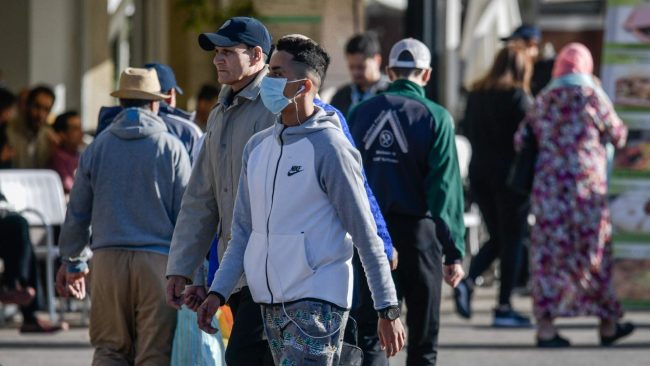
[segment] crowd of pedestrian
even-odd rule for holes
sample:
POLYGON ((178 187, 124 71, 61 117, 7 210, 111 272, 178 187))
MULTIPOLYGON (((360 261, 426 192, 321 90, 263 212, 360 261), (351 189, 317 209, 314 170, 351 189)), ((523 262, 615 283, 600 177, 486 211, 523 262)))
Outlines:
MULTIPOLYGON (((201 87, 193 114, 177 107, 176 96, 183 93, 170 66, 155 62, 122 70, 114 96, 120 105, 101 107, 94 141, 85 146, 80 115, 71 109, 48 121, 56 96, 52 89, 42 84, 26 92, 24 105, 7 89, 0 89, 0 169, 54 169, 59 175, 69 203, 58 241, 62 262, 55 279, 59 295, 81 299, 91 293, 90 340, 95 350, 92 364, 327 365, 363 361, 363 365, 384 365, 406 345, 408 365, 436 365, 443 281, 453 288, 457 312, 466 319, 472 316, 471 298, 479 278, 499 259, 499 291, 493 319, 494 327, 531 327, 531 318, 513 309, 511 298, 521 272, 529 272, 538 347, 569 347, 553 325, 557 317, 591 315, 600 318, 600 344, 609 346, 634 330, 633 324, 621 322, 623 311, 613 292, 611 230, 607 205, 606 144, 623 147, 627 131, 593 74, 593 59, 584 45, 572 43, 560 51, 549 76, 543 63, 536 62, 540 33, 536 27, 522 26, 506 39, 487 74, 472 85, 459 129, 470 141, 473 152, 469 167, 470 199, 477 203, 489 236, 465 272, 465 197, 455 140, 456 124, 447 109, 426 97, 425 89, 431 78, 431 52, 424 43, 408 37, 392 45, 384 71, 378 35, 370 32, 353 36, 344 48, 352 82, 338 89, 329 104, 319 96, 331 60, 327 50, 313 40, 298 34, 287 35, 274 42, 265 25, 251 17, 232 17, 216 31, 200 34, 197 45, 212 56, 221 90, 208 84, 201 87), (535 145, 529 191, 513 186, 511 176, 523 150, 535 145), (223 347, 214 316, 222 305, 229 305, 234 317, 227 347, 223 347), (405 329, 401 322, 403 305, 408 310, 405 329)), ((0 254, 5 262, 0 301, 20 304, 24 321, 21 331, 55 332, 63 327, 38 319, 40 284, 26 220, 18 214, 0 205, 0 254)))

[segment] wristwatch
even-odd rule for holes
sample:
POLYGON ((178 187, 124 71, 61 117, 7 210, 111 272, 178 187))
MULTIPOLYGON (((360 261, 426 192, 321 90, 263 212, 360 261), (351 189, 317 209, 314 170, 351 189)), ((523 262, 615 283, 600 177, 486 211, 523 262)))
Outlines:
POLYGON ((378 310, 378 316, 383 319, 386 319, 392 321, 400 317, 401 313, 401 310, 399 306, 395 306, 393 305, 380 310, 378 310))

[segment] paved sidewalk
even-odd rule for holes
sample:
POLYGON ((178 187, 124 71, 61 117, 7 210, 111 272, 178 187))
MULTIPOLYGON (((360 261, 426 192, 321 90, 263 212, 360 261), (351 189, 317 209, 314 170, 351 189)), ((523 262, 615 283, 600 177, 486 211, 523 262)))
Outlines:
MULTIPOLYGON (((481 288, 475 293, 473 305, 474 315, 469 322, 455 315, 450 288, 445 285, 441 313, 442 321, 439 339, 438 366, 583 366, 650 366, 650 311, 627 311, 625 319, 635 322, 637 329, 635 333, 614 347, 600 347, 597 332, 598 321, 594 318, 585 318, 563 319, 558 322, 561 334, 571 340, 573 347, 563 350, 540 350, 535 347, 534 329, 505 330, 491 328, 492 310, 496 300, 496 287, 481 288)), ((514 296, 515 308, 530 316, 532 309, 530 297, 514 296)), ((391 362, 391 366, 405 365, 405 352, 403 351, 391 362)))
POLYGON ((6 328, 0 329, 0 366, 53 366, 57 365, 66 366, 87 366, 91 364, 92 356, 92 349, 89 342, 88 330, 84 327, 78 328, 73 327, 69 330, 55 334, 47 335, 20 335, 16 328, 6 328))
MULTIPOLYGON (((573 342, 574 347, 564 350, 540 350, 534 347, 534 333, 533 329, 517 330, 498 330, 490 327, 491 313, 496 291, 494 287, 478 290, 474 299, 474 318, 470 321, 462 320, 454 313, 449 289, 446 285, 443 304, 438 366, 569 366, 650 366, 650 311, 629 311, 626 318, 635 322, 638 331, 617 346, 609 348, 598 347, 597 320, 592 318, 579 318, 559 321, 561 332, 573 342)), ((71 330, 52 335, 19 335, 17 329, 8 327, 0 329, 0 366, 53 366, 57 365, 74 366, 89 365, 92 355, 86 327, 74 327, 76 317, 73 313, 68 318, 73 326, 71 330)), ((519 310, 530 315, 530 298, 515 297, 515 306, 519 310)), ((390 361, 392 366, 405 365, 405 351, 390 361)))

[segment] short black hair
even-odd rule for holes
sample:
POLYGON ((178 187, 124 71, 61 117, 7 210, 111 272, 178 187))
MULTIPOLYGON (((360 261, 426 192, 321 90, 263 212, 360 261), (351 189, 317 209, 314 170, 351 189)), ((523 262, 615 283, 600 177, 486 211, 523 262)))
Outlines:
POLYGON ((395 67, 389 69, 394 72, 396 77, 400 79, 407 79, 411 77, 412 76, 416 77, 420 75, 424 70, 423 69, 415 68, 408 68, 395 67))
POLYGON ((330 57, 322 47, 313 41, 309 39, 294 37, 286 37, 280 39, 277 44, 277 51, 284 51, 294 56, 292 61, 304 65, 308 71, 315 73, 318 78, 316 82, 316 86, 319 87, 324 79, 330 62, 330 57))
POLYGON ((0 112, 6 110, 12 106, 15 105, 17 99, 16 97, 12 92, 5 88, 0 88, 0 112))
POLYGON ((79 116, 79 112, 72 110, 63 113, 56 117, 55 121, 52 126, 53 130, 56 132, 66 132, 68 129, 68 123, 70 118, 79 116))
POLYGON ((349 39, 349 41, 347 42, 345 50, 346 54, 363 54, 365 58, 369 58, 373 57, 378 54, 381 54, 381 46, 376 33, 370 31, 364 33, 358 34, 349 39))
POLYGON ((149 104, 153 102, 153 100, 137 99, 120 99, 120 105, 125 108, 148 108, 149 104))
POLYGON ((205 84, 203 85, 202 85, 199 91, 197 96, 197 100, 212 100, 218 97, 220 92, 220 91, 216 86, 209 84, 205 84))
POLYGON ((27 97, 26 102, 26 106, 31 106, 34 102, 36 98, 39 94, 46 94, 51 97, 53 104, 55 100, 55 95, 53 89, 46 85, 38 85, 30 90, 27 97))

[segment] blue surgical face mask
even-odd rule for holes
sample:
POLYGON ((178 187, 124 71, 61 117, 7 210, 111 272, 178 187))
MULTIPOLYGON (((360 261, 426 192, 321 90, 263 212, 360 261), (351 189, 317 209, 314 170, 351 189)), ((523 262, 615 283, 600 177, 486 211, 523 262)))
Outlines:
MULTIPOLYGON (((292 101, 284 95, 284 89, 287 83, 291 83, 306 80, 304 79, 288 81, 286 78, 278 78, 266 76, 262 81, 260 93, 262 101, 266 108, 275 114, 278 114, 292 101)), ((300 92, 299 90, 296 94, 300 92)))

